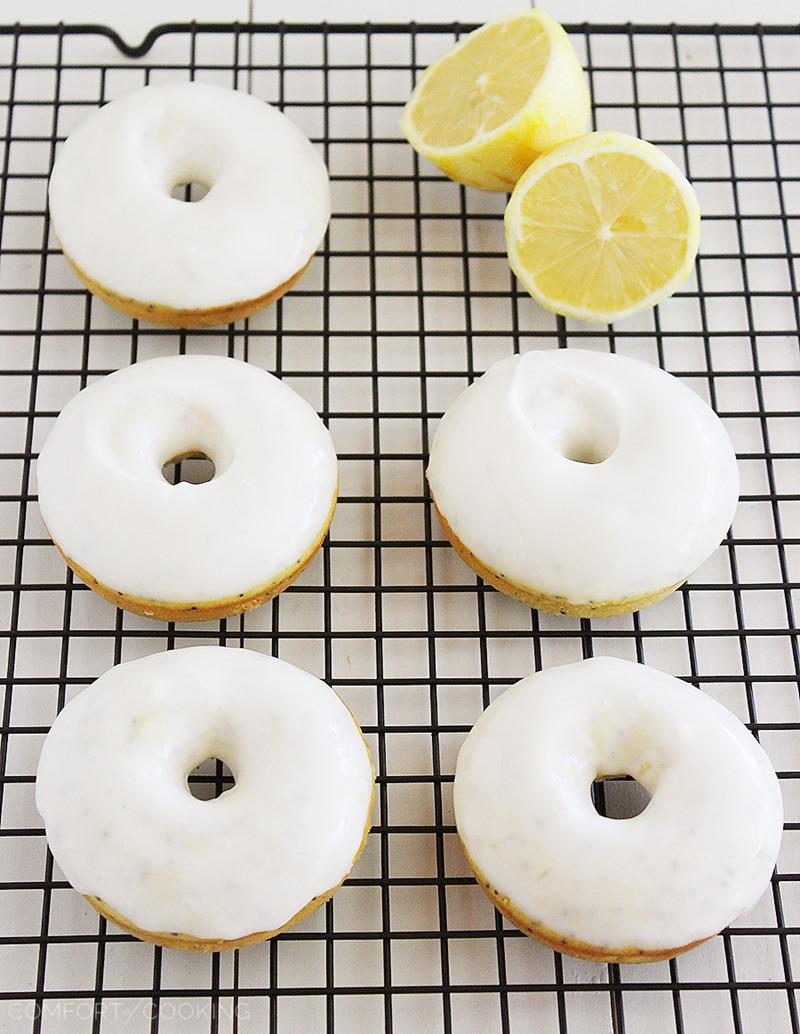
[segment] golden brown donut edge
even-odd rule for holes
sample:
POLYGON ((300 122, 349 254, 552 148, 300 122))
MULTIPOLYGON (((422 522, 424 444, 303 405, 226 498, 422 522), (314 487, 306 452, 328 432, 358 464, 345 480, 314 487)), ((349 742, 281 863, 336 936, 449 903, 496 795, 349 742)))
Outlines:
POLYGON ((662 599, 679 587, 685 579, 667 587, 648 594, 616 601, 573 603, 563 597, 552 596, 534 588, 522 586, 513 582, 487 566, 458 538, 432 496, 433 505, 445 535, 462 561, 487 583, 512 598, 536 610, 573 617, 599 618, 631 613, 662 599))
POLYGON ((496 909, 507 919, 525 934, 554 951, 596 963, 641 964, 668 960, 689 951, 711 939, 715 934, 680 946, 658 949, 645 949, 634 946, 604 947, 577 940, 556 932, 529 917, 506 896, 502 895, 490 883, 471 858, 459 833, 459 841, 467 861, 479 885, 496 909))
POLYGON ((279 574, 275 579, 238 596, 217 600, 192 603, 151 600, 131 596, 102 583, 65 553, 56 539, 50 536, 62 557, 75 574, 90 588, 113 606, 147 617, 166 622, 188 622, 217 620, 234 616, 253 609, 273 598, 294 582, 310 563, 327 536, 337 503, 338 484, 329 513, 321 530, 315 541, 297 562, 279 574))
POLYGON ((307 269, 315 253, 312 253, 304 264, 288 279, 277 287, 258 297, 222 306, 200 309, 178 309, 125 297, 117 294, 89 276, 76 264, 62 245, 61 249, 72 270, 88 289, 108 305, 127 316, 144 322, 175 329, 196 329, 230 324, 250 316, 273 303, 294 286, 307 269))

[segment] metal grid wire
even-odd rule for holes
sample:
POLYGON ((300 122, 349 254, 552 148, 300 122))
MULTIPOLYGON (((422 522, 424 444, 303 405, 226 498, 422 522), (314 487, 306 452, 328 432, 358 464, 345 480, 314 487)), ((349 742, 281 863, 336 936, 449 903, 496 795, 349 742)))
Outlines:
MULTIPOLYGON (((599 1032, 798 1032, 796 971, 800 923, 799 648, 794 607, 800 582, 800 366, 797 281, 800 239, 800 33, 784 28, 572 27, 573 39, 591 78, 597 126, 635 132, 662 146, 691 175, 705 213, 703 245, 694 278, 660 309, 609 328, 592 328, 548 315, 517 288, 506 263, 501 218, 505 198, 465 190, 441 177, 400 139, 396 122, 415 75, 467 26, 245 26, 163 26, 135 49, 101 28, 3 29, 0 35, 0 120, 2 145, 0 288, 0 602, 6 662, 0 769, 0 1029, 14 1031, 184 1031, 599 1032), (323 676, 345 698, 363 726, 379 768, 375 821, 367 850, 344 889, 313 917, 271 943, 224 956, 187 956, 134 942, 98 917, 68 886, 49 854, 32 797, 39 747, 59 707, 114 662, 201 641, 269 651, 323 676), (603 652, 644 661, 686 678, 733 709, 758 736, 779 772, 788 819, 777 875, 757 908, 719 937, 677 961, 641 967, 600 966, 553 955, 501 921, 472 881, 456 842, 450 799, 454 760, 463 736, 495 694, 533 669, 603 652), (433 520, 422 474, 435 423, 449 402, 493 361, 513 351, 569 345, 629 354, 662 365, 710 401, 723 418, 739 454, 744 491, 731 535, 685 588, 638 615, 589 622, 539 615, 483 586, 455 557, 433 520), (35 454, 62 405, 87 382, 138 359, 181 351, 233 354, 274 371, 308 399, 331 428, 341 460, 341 498, 329 541, 305 576, 275 601, 238 619, 188 627, 164 625, 115 611, 72 578, 46 537, 36 502, 35 454), (182 334, 132 323, 91 298, 72 278, 49 230, 45 184, 59 142, 99 104, 142 84, 191 77, 245 89, 281 106, 320 146, 332 174, 334 214, 324 246, 300 285, 269 311, 226 330, 182 334)), ((218 789, 224 777, 218 765, 203 777, 218 789)))

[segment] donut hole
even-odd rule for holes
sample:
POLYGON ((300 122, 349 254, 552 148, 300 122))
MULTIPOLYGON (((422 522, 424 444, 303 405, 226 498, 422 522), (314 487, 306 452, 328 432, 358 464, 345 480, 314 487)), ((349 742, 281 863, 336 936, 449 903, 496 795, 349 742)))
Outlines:
POLYGON ((196 799, 204 801, 215 800, 233 788, 236 783, 235 777, 227 764, 217 757, 208 757, 193 768, 187 777, 187 785, 190 793, 196 799))
POLYGON ((563 444, 560 451, 565 458, 577 463, 590 464, 598 464, 604 462, 613 452, 617 443, 612 444, 606 439, 601 438, 587 439, 579 439, 563 444))
POLYGON ((188 182, 178 182, 171 188, 170 195, 174 200, 185 202, 196 202, 201 201, 208 193, 211 187, 206 184, 194 181, 188 182))
POLYGON ((540 443, 572 462, 591 465, 603 463, 617 450, 620 438, 618 407, 615 399, 604 385, 591 378, 580 377, 550 369, 545 377, 533 384, 525 383, 519 395, 522 414, 529 427, 540 443))
POLYGON ((602 816, 610 819, 619 820, 633 818, 643 813, 652 798, 646 788, 632 776, 596 777, 591 788, 591 798, 596 811, 602 816))
POLYGON ((176 457, 163 464, 162 469, 162 475, 169 484, 174 485, 181 483, 199 485, 210 482, 216 475, 216 468, 212 459, 206 453, 198 452, 187 455, 176 457))

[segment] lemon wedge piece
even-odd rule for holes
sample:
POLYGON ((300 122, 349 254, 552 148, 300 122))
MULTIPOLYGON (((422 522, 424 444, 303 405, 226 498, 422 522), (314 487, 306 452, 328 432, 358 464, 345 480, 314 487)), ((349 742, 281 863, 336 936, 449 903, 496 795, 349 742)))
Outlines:
POLYGON ((399 127, 413 148, 457 182, 489 191, 509 191, 536 157, 562 141, 587 131, 590 111, 589 93, 578 58, 561 26, 542 11, 533 10, 511 15, 488 24, 464 38, 424 72, 404 110, 399 127))
POLYGON ((701 214, 694 190, 675 164, 653 144, 618 132, 597 132, 563 143, 537 160, 517 183, 505 213, 506 238, 510 265, 528 292, 547 310, 588 321, 609 323, 651 307, 672 294, 690 275, 699 244, 701 214))

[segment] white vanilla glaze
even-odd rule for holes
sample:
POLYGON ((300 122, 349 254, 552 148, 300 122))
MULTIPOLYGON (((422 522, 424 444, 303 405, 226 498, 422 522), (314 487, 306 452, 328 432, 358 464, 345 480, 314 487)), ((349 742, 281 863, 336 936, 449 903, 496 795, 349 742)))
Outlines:
POLYGON ((115 666, 71 701, 57 717, 43 747, 36 782, 36 801, 53 855, 68 881, 82 894, 97 896, 142 930, 227 939, 278 929, 314 898, 335 887, 347 874, 357 858, 368 821, 374 776, 368 750, 353 717, 334 691, 317 678, 279 659, 244 649, 203 646, 162 653, 115 666), (188 788, 187 775, 208 757, 218 757, 230 767, 236 784, 213 801, 195 799, 188 788))
POLYGON ((656 367, 625 356, 571 349, 535 351, 501 360, 462 393, 448 409, 436 433, 427 474, 434 499, 456 536, 489 568, 517 585, 578 603, 619 601, 664 589, 686 579, 716 549, 731 523, 738 499, 739 479, 734 449, 720 421, 707 404, 675 378, 656 367))
POLYGON ((59 151, 50 179, 49 206, 55 232, 66 253, 85 274, 119 296, 178 309, 206 309, 254 299, 281 285, 307 262, 322 241, 330 215, 329 181, 324 163, 303 133, 284 114, 252 95, 206 84, 188 83, 146 86, 97 110, 71 134, 59 151), (201 201, 189 203, 170 197, 174 186, 195 182, 210 188, 201 201))
POLYGON ((647 666, 612 658, 598 658, 552 668, 527 677, 503 693, 479 719, 461 747, 456 768, 454 795, 457 830, 474 865, 517 911, 556 934, 606 949, 670 949, 713 935, 755 904, 768 884, 777 857, 782 829, 782 802, 778 781, 764 750, 730 711, 694 687, 647 666), (652 796, 644 811, 634 818, 616 820, 598 815, 590 799, 591 784, 598 777, 625 774, 635 777, 652 796))
POLYGON ((187 355, 152 359, 132 365, 95 382, 72 398, 58 417, 40 453, 37 470, 40 511, 50 534, 67 556, 104 585, 130 596, 163 602, 200 603, 232 598, 269 583, 298 562, 316 542, 330 514, 337 488, 337 461, 330 435, 314 410, 288 386, 258 367, 225 356, 187 355), (161 475, 164 463, 191 452, 205 453, 215 464, 215 478, 203 484, 171 484, 161 475))

